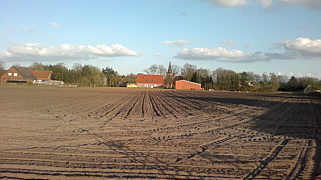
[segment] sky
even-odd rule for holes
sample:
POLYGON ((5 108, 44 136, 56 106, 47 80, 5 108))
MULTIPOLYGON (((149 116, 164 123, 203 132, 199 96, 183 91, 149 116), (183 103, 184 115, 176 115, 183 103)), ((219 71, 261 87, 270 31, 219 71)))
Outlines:
POLYGON ((0 8, 0 60, 7 67, 17 64, 24 65, 29 65, 35 62, 46 64, 63 63, 69 67, 76 63, 93 65, 101 68, 106 67, 115 68, 120 74, 139 73, 153 64, 168 66, 169 61, 176 65, 182 66, 186 63, 194 64, 198 67, 213 70, 220 67, 238 72, 249 71, 257 73, 273 72, 279 74, 302 76, 311 76, 321 78, 321 0, 315 0, 120 0, 116 1, 110 0, 67 0, 44 1, 40 0, 2 0, 0 8))

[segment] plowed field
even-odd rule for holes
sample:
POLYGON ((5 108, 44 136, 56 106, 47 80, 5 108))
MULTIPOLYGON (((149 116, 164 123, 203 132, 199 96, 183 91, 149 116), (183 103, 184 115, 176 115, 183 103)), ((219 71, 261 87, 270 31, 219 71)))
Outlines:
POLYGON ((321 110, 320 97, 310 97, 287 94, 256 94, 190 91, 102 88, 91 89, 81 88, 8 88, 0 88, 0 179, 165 179, 321 179, 321 110))

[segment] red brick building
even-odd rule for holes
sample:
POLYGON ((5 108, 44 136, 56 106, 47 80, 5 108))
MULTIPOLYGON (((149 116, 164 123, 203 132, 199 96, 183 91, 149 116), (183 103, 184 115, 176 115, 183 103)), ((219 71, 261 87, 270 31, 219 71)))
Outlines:
POLYGON ((164 86, 164 79, 163 75, 149 75, 141 74, 137 74, 136 79, 136 81, 137 87, 144 88, 152 88, 164 86))
POLYGON ((201 84, 185 80, 179 80, 177 81, 176 82, 176 89, 181 90, 201 90, 202 88, 201 89, 201 84))
POLYGON ((4 74, 0 77, 1 82, 6 82, 23 83, 27 83, 35 81, 47 81, 51 80, 51 71, 33 71, 28 68, 24 67, 12 66, 11 68, 4 72, 4 74))

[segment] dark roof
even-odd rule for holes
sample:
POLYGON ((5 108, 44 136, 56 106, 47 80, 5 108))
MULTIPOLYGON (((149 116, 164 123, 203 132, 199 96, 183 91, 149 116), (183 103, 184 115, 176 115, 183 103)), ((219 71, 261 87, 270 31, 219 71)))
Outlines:
POLYGON ((164 80, 163 75, 152 75, 138 74, 136 77, 136 83, 154 84, 164 84, 164 80))
POLYGON ((31 70, 28 68, 24 67, 14 66, 14 67, 24 78, 29 79, 33 79, 33 80, 37 78, 33 75, 32 70, 31 70))
POLYGON ((175 77, 174 80, 174 81, 185 80, 185 77, 180 75, 179 75, 175 77))

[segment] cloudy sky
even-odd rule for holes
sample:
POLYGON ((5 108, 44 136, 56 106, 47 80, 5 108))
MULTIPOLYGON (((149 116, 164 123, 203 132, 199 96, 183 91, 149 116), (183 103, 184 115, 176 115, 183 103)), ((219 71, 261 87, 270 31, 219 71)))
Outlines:
POLYGON ((136 0, 102 1, 62 0, 49 1, 37 0, 2 0, 0 8, 0 61, 4 62, 7 67, 14 64, 28 65, 34 62, 40 62, 44 64, 63 63, 71 67, 73 63, 90 64, 101 67, 111 67, 124 74, 141 72, 151 64, 163 64, 167 67, 169 60, 178 65, 190 63, 202 68, 214 69, 221 67, 238 71, 252 71, 257 73, 272 72, 286 74, 311 75, 321 77, 321 0, 136 0))

